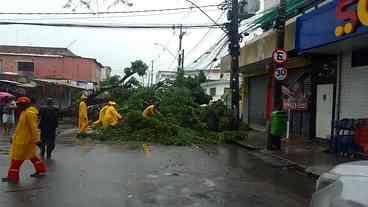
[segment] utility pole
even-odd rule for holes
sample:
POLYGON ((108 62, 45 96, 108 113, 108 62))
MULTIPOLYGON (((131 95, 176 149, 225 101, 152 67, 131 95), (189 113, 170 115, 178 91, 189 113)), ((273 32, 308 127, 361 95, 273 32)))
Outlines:
POLYGON ((180 26, 179 35, 179 48, 178 55, 179 53, 178 60, 178 71, 176 72, 181 72, 183 71, 184 57, 184 50, 182 48, 182 43, 183 37, 185 34, 185 32, 183 32, 183 28, 181 24, 180 26))
POLYGON ((231 102, 231 115, 232 113, 231 121, 231 125, 232 129, 237 130, 239 127, 239 101, 240 97, 239 86, 239 65, 240 47, 239 42, 240 38, 239 29, 239 5, 238 0, 228 0, 231 1, 231 5, 229 9, 229 13, 228 18, 231 22, 227 25, 228 27, 228 33, 230 41, 229 47, 229 51, 231 56, 231 69, 230 86, 232 91, 231 102))
POLYGON ((154 64, 154 60, 152 60, 151 63, 151 81, 149 82, 151 82, 150 86, 153 86, 153 80, 154 72, 153 74, 154 64))
MULTIPOLYGON (((285 40, 284 38, 285 34, 286 10, 286 0, 280 0, 279 10, 279 14, 276 25, 277 39, 277 48, 284 49, 284 44, 285 40)), ((272 80, 274 80, 273 103, 273 109, 276 110, 280 110, 282 109, 282 105, 281 82, 274 79, 272 80)))
POLYGON ((182 49, 181 63, 181 70, 184 71, 184 62, 185 58, 184 53, 185 55, 184 49, 182 49))
MULTIPOLYGON (((277 34, 277 38, 276 47, 280 49, 284 49, 285 35, 285 25, 287 16, 286 11, 287 4, 286 0, 280 0, 280 4, 278 8, 278 16, 277 21, 275 25, 275 27, 277 34)), ((281 89, 282 85, 282 81, 276 80, 276 78, 272 77, 271 79, 272 81, 272 97, 273 103, 272 105, 273 111, 280 110, 282 109, 282 94, 281 89)), ((272 150, 273 148, 272 140, 273 138, 271 134, 271 123, 270 125, 271 120, 268 120, 268 126, 267 145, 267 149, 272 150)), ((273 66, 273 70, 275 70, 277 66, 275 63, 273 66)), ((274 137, 274 139, 280 139, 280 137, 274 137)), ((274 72, 270 73, 273 77, 274 72)))

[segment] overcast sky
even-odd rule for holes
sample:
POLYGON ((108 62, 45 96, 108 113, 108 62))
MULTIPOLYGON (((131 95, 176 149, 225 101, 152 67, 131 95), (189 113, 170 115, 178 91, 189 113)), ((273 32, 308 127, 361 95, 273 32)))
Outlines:
MULTIPOLYGON (((112 66, 114 74, 121 74, 123 68, 129 66, 130 61, 141 59, 150 64, 151 60, 155 59, 155 71, 160 70, 175 70, 176 62, 172 56, 168 51, 164 51, 161 46, 155 46, 154 43, 158 43, 166 46, 172 53, 177 54, 178 44, 178 31, 173 29, 163 30, 138 30, 116 29, 91 29, 75 28, 24 26, 19 25, 15 26, 0 26, 0 44, 9 45, 18 45, 60 47, 67 47, 78 55, 86 57, 95 58, 104 65, 112 66)), ((57 18, 54 16, 18 16, 0 15, 0 21, 10 20, 31 19, 37 19, 31 21, 44 22, 102 23, 111 24, 152 24, 156 23, 161 24, 171 23, 180 24, 185 24, 198 23, 202 24, 211 23, 209 19, 195 9, 190 11, 171 13, 170 15, 165 12, 160 15, 148 16, 134 16, 118 15, 126 17, 107 18, 102 15, 94 19, 83 19, 78 17, 87 17, 85 16, 67 16, 68 19, 45 19, 48 18, 57 18)), ((72 9, 62 9, 67 0, 3 0, 0 8, 0 12, 70 12, 72 9)), ((115 11, 187 7, 192 6, 184 0, 131 0, 133 7, 119 6, 109 10, 115 11)), ((209 34, 196 48, 186 55, 185 65, 192 63, 198 56, 204 52, 220 38, 223 33, 220 29, 214 29, 209 34)), ((207 31, 207 29, 196 30, 188 30, 183 40, 183 46, 186 51, 191 50, 199 41, 207 31)), ((92 9, 102 11, 106 11, 109 4, 110 0, 99 0, 98 7, 97 4, 92 5, 92 9)), ((207 11, 209 15, 215 19, 221 15, 222 11, 215 8, 208 8, 207 11)), ((217 4, 221 2, 220 0, 192 0, 200 5, 217 4)), ((82 12, 87 11, 86 9, 80 8, 76 11, 82 12)))

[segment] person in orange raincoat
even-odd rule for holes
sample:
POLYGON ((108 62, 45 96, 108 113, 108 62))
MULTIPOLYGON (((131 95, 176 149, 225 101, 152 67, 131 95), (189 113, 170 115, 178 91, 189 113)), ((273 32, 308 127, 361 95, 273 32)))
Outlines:
POLYGON ((108 103, 108 107, 107 107, 102 119, 102 124, 104 128, 111 126, 116 126, 122 118, 122 117, 116 109, 115 107, 117 106, 116 102, 110 101, 108 103))
POLYGON ((83 95, 81 97, 81 101, 79 105, 79 130, 80 134, 85 134, 87 130, 88 126, 88 120, 87 103, 86 105, 87 97, 83 95))
POLYGON ((14 134, 12 138, 12 142, 10 152, 11 163, 9 168, 7 177, 2 179, 3 182, 8 182, 19 183, 19 171, 21 166, 25 160, 30 160, 34 167, 36 172, 30 176, 33 177, 37 177, 45 175, 47 170, 46 166, 37 156, 37 146, 40 142, 40 131, 38 128, 38 110, 33 106, 31 106, 31 100, 27 97, 20 97, 17 99, 17 103, 20 110, 20 115, 14 134))
POLYGON ((98 127, 102 126, 103 122, 103 119, 105 115, 106 110, 109 106, 108 103, 105 103, 101 109, 100 108, 98 119, 97 121, 93 122, 92 126, 95 128, 98 127))
POLYGON ((160 107, 159 108, 159 103, 155 103, 157 104, 152 104, 147 107, 143 112, 142 114, 144 118, 146 118, 151 117, 156 114, 159 113, 160 107))

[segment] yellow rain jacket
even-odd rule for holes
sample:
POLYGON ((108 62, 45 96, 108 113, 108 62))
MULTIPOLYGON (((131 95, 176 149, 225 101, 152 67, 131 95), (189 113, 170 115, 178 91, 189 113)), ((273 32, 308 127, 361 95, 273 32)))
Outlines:
POLYGON ((12 139, 12 143, 10 151, 10 158, 14 160, 27 160, 31 159, 37 155, 37 146, 36 144, 40 142, 40 131, 38 127, 38 111, 35 107, 31 106, 21 113, 18 122, 12 139))
POLYGON ((105 114, 102 121, 103 125, 104 128, 110 126, 116 126, 119 122, 120 119, 122 119, 122 117, 119 113, 114 106, 109 105, 106 110, 105 114))
POLYGON ((93 126, 96 127, 100 126, 100 124, 101 126, 103 122, 103 118, 105 114, 106 110, 108 107, 108 105, 105 105, 104 108, 103 106, 99 112, 99 116, 97 121, 93 122, 93 126))
POLYGON ((87 104, 83 101, 81 101, 79 105, 79 125, 80 133, 86 133, 88 125, 88 121, 87 104))
POLYGON ((156 112, 155 107, 154 105, 151 105, 147 107, 143 112, 143 117, 147 118, 153 116, 155 113, 156 112))

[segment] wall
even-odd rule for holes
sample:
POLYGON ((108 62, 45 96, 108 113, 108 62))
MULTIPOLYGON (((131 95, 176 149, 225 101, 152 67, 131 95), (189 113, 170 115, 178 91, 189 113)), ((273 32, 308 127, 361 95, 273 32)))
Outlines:
POLYGON ((97 73, 98 66, 94 60, 85 58, 59 57, 40 57, 22 56, 18 56, 0 55, 0 60, 2 63, 3 68, 3 72, 12 72, 17 73, 17 61, 29 61, 34 63, 35 70, 33 75, 37 78, 52 79, 57 79, 80 80, 98 82, 98 71, 97 73))
MULTIPOLYGON (((275 31, 269 31, 260 36, 255 40, 251 42, 246 43, 246 46, 240 49, 239 66, 241 67, 264 60, 264 59, 271 58, 273 52, 276 47, 277 36, 275 31)), ((292 22, 286 25, 285 32, 285 49, 288 51, 295 49, 295 37, 296 23, 292 22)), ((229 55, 222 58, 221 65, 221 69, 224 71, 230 71, 231 59, 229 55)))
POLYGON ((340 119, 347 118, 355 118, 353 119, 362 118, 368 118, 368 66, 356 68, 351 68, 351 51, 342 54, 341 73, 341 77, 340 114, 340 119))
POLYGON ((225 87, 226 88, 230 88, 230 82, 228 81, 221 80, 219 81, 214 81, 208 82, 201 84, 201 86, 205 91, 207 95, 210 95, 210 89, 212 88, 216 88, 216 95, 212 97, 211 103, 212 102, 222 99, 221 98, 224 94, 225 87))

